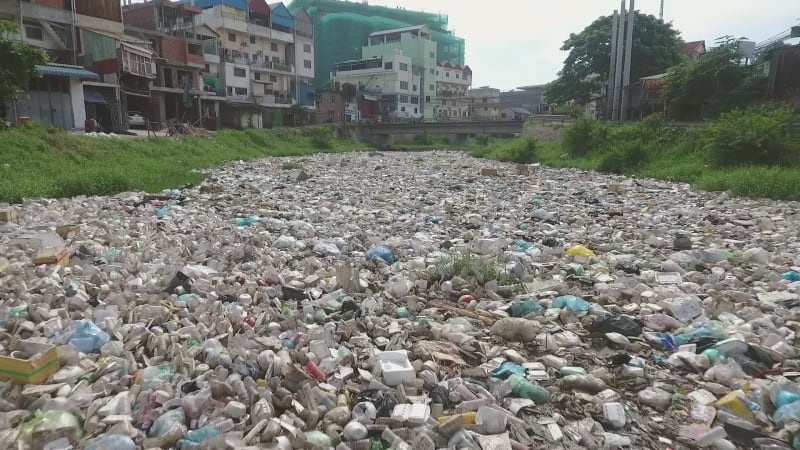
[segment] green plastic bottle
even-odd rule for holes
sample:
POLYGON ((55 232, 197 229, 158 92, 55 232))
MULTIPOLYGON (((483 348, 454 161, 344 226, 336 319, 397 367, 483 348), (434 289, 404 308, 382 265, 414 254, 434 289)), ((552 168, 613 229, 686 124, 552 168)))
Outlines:
POLYGON ((549 402, 550 394, 547 390, 540 386, 534 384, 529 381, 523 376, 517 374, 513 374, 508 379, 509 382, 512 389, 512 394, 519 398, 524 398, 532 400, 537 404, 544 404, 549 402))

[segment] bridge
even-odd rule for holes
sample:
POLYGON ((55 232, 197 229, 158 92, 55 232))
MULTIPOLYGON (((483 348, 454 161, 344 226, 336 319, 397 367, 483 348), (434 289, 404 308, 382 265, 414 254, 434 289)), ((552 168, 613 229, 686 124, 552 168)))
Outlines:
POLYGON ((363 123, 356 125, 360 138, 365 141, 369 141, 379 145, 393 145, 396 137, 402 137, 409 140, 416 136, 430 134, 452 136, 452 144, 465 145, 470 135, 491 134, 515 134, 522 133, 525 121, 519 120, 509 120, 507 121, 455 121, 408 123, 363 123))

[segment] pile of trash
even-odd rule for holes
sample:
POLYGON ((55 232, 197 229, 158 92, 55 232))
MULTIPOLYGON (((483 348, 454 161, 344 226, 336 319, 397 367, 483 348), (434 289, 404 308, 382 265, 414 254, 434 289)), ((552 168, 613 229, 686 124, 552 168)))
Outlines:
POLYGON ((110 197, 29 200, 20 206, 0 206, 0 448, 39 449, 452 449, 800 449, 800 362, 794 340, 800 325, 800 209, 797 204, 731 198, 726 194, 693 192, 687 185, 566 170, 485 162, 456 152, 323 154, 293 160, 301 170, 281 170, 286 158, 232 163, 209 172, 204 184, 156 194, 124 193, 110 197))

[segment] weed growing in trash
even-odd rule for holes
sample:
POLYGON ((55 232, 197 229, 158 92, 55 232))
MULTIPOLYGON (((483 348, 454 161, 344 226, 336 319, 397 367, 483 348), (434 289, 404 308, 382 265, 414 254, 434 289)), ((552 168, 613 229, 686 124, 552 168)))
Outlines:
POLYGON ((442 281, 450 280, 455 277, 462 277, 466 279, 473 279, 480 285, 484 285, 491 281, 497 281, 499 285, 503 286, 520 284, 519 280, 511 274, 499 268, 499 262, 496 258, 486 257, 482 257, 473 253, 466 249, 459 249, 442 256, 433 268, 433 272, 442 281))
MULTIPOLYGON (((0 132, 0 201, 17 203, 24 198, 39 197, 57 198, 84 195, 108 195, 130 190, 154 192, 183 185, 200 183, 206 176, 197 169, 214 167, 229 161, 275 156, 302 156, 320 152, 309 137, 296 130, 266 130, 222 131, 209 138, 192 137, 183 139, 102 138, 72 135, 63 131, 33 125, 0 132)), ((364 151, 369 147, 352 141, 331 138, 325 152, 364 151)))
POLYGON ((303 168, 302 164, 292 161, 286 161, 288 162, 284 162, 281 166, 281 169, 286 170, 298 170, 303 168))

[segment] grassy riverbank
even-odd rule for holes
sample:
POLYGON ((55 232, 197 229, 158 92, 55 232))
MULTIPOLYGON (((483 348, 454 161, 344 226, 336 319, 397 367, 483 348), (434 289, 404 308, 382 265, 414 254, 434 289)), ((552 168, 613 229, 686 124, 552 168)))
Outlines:
POLYGON ((538 142, 531 137, 509 140, 499 140, 480 137, 472 140, 469 149, 472 156, 504 161, 535 160, 545 165, 555 167, 567 167, 690 183, 698 189, 713 191, 732 191, 735 195, 783 200, 800 200, 800 141, 796 132, 782 127, 781 121, 787 119, 760 112, 744 112, 731 117, 724 117, 704 128, 692 129, 675 128, 654 119, 637 124, 616 127, 592 121, 581 121, 568 127, 561 142, 538 142))
POLYGON ((367 146, 353 141, 335 139, 330 129, 322 128, 307 131, 293 130, 264 130, 222 131, 209 138, 192 137, 178 140, 162 138, 157 140, 125 137, 112 138, 77 136, 58 130, 34 126, 0 132, 0 202, 19 202, 22 198, 37 197, 67 197, 79 195, 106 195, 131 190, 154 192, 202 181, 205 176, 195 170, 217 166, 227 161, 249 159, 272 156, 299 156, 322 152, 338 152, 366 150, 367 146))

